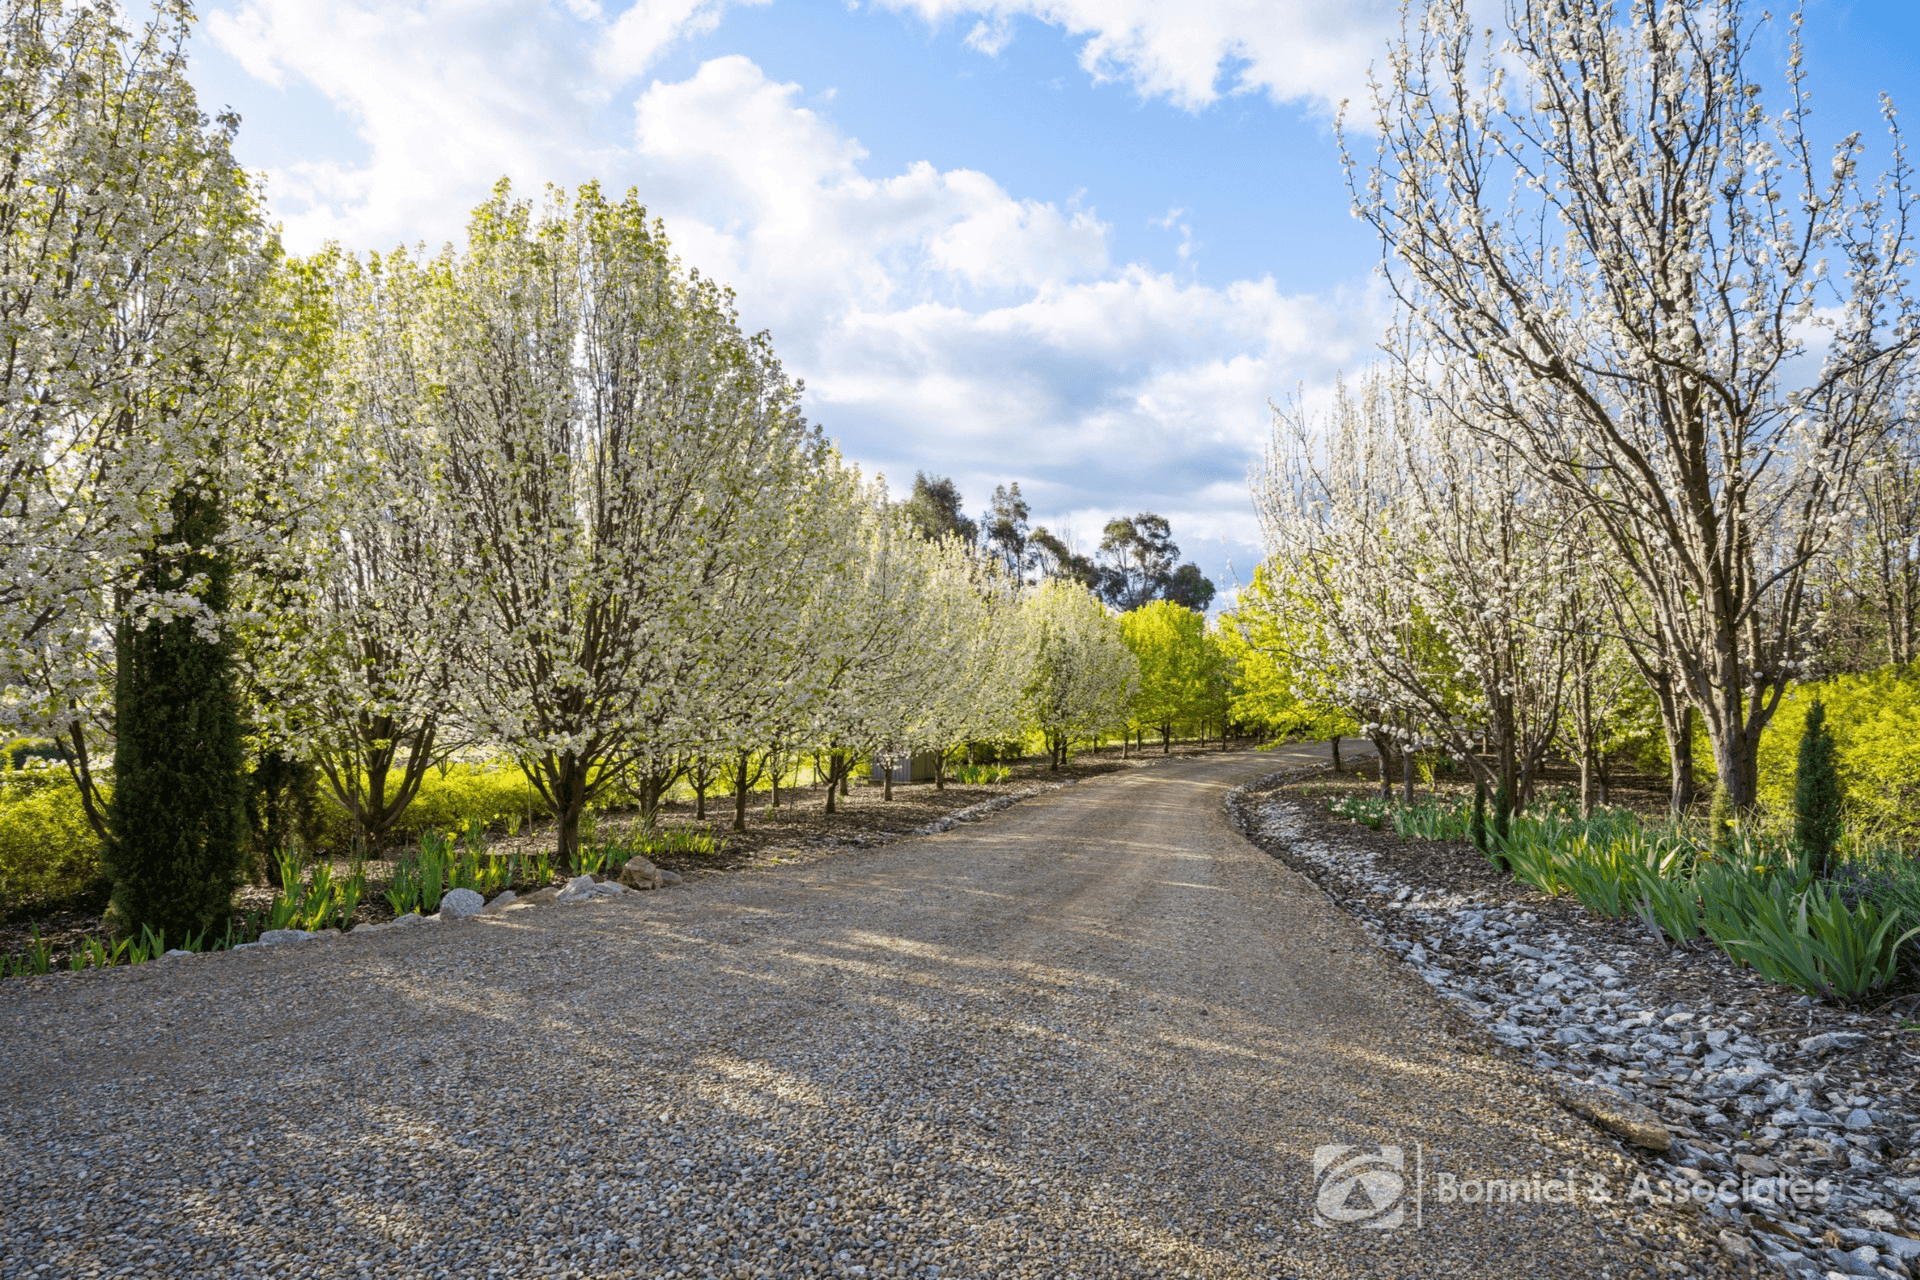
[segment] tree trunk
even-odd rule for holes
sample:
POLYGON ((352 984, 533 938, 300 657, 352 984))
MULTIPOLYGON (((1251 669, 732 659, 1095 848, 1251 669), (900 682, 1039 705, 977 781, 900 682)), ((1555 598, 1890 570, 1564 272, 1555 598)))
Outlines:
POLYGON ((579 845, 579 832, 586 801, 586 770, 578 757, 569 751, 548 764, 556 813, 557 841, 556 856, 562 871, 571 875, 579 845))
POLYGON ((1170 755, 1170 746, 1172 734, 1172 726, 1170 722, 1162 722, 1161 729, 1163 740, 1163 755, 1170 755))
POLYGON ((1330 750, 1332 765, 1332 769, 1335 774, 1340 774, 1344 772, 1340 749, 1340 737, 1336 735, 1330 739, 1330 750))
POLYGON ((1594 807, 1594 746, 1595 732, 1592 681, 1590 671, 1582 671, 1576 688, 1575 711, 1581 815, 1583 819, 1591 818, 1594 807))
POLYGON ((1696 799, 1693 775, 1693 708, 1680 700, 1670 682, 1664 690, 1655 688, 1661 702, 1663 727, 1670 759, 1670 808, 1675 817, 1685 816, 1696 799))
POLYGON ((1384 802, 1390 798, 1390 778, 1389 771, 1390 765, 1391 743, 1384 735, 1375 734, 1371 739, 1376 748, 1379 766, 1379 797, 1384 802))
POLYGON ((936 792, 943 792, 945 788, 945 775, 946 751, 942 749, 936 751, 934 764, 936 792))
POLYGON ((1401 752, 1402 802, 1404 806, 1411 807, 1414 802, 1415 759, 1411 750, 1403 746, 1401 752))
MULTIPOLYGON (((743 750, 737 753, 734 795, 734 814, 731 829, 737 832, 743 832, 747 829, 745 821, 749 788, 751 783, 748 771, 749 758, 747 752, 743 750)), ((831 812, 831 796, 828 803, 831 812)))
POLYGON ((891 802, 892 797, 893 774, 894 769, 890 758, 878 761, 883 774, 883 800, 891 802))

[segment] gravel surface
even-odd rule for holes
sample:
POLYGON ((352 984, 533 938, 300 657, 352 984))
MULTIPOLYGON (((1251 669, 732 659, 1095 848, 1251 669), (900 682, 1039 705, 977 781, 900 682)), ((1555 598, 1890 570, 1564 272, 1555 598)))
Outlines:
POLYGON ((1638 1157, 1555 1103, 1528 1067, 1502 1060, 1317 887, 1236 835, 1224 810, 1229 787, 1274 768, 1273 755, 1185 760, 1067 788, 947 833, 657 892, 513 909, 452 922, 0 986, 0 1275, 217 1275, 1608 1276, 1723 1268, 1695 1214, 1627 1200, 1638 1157), (1316 1149, 1336 1143, 1333 1179, 1357 1156, 1375 1156, 1362 1179, 1315 1188, 1316 1149), (1379 1166, 1399 1148, 1405 1183, 1379 1166))

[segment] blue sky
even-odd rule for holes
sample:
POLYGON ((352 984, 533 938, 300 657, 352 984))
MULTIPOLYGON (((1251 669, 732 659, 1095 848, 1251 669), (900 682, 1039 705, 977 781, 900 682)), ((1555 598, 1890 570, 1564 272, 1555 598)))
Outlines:
MULTIPOLYGON (((1341 97, 1364 101, 1366 67, 1383 45, 1396 6, 1368 0, 887 0, 850 4, 819 0, 228 0, 204 5, 192 66, 206 105, 240 111, 242 161, 267 173, 270 203, 299 251, 333 238, 356 250, 457 239, 467 212, 502 174, 531 194, 545 181, 637 186, 689 263, 734 285, 747 324, 770 329, 790 368, 808 382, 808 410, 850 457, 904 489, 918 467, 954 477, 976 510, 1000 481, 1019 480, 1041 522, 1093 543, 1106 517, 1151 508, 1169 517, 1183 549, 1223 586, 1250 573, 1259 542, 1244 479, 1268 434, 1268 399, 1324 395, 1337 373, 1362 367, 1385 318, 1372 274, 1379 248, 1348 212, 1332 118, 1341 97)), ((1816 137, 1877 130, 1875 94, 1920 104, 1920 7, 1909 0, 1810 0, 1805 24, 1816 137)))

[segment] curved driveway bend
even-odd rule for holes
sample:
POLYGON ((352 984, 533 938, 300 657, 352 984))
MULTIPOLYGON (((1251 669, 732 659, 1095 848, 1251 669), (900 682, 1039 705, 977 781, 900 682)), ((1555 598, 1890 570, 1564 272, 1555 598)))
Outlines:
POLYGON ((533 1275, 1265 1276, 1628 1276, 1642 1265, 1614 1204, 1592 1204, 1593 1178, 1624 1197, 1632 1169, 1615 1148, 1470 1042, 1448 1036, 1438 1002, 1312 885, 1241 840, 1222 809, 1229 786, 1275 767, 1273 758, 1235 754, 1166 763, 1064 789, 955 832, 658 894, 68 978, 0 986, 0 1276, 38 1274, 533 1275), (1316 1196, 1315 1148, 1339 1145, 1332 1191, 1316 1196), (1520 1203, 1486 1204, 1486 1179, 1527 1191, 1520 1203), (1532 1200, 1573 1170, 1581 1196, 1532 1200))

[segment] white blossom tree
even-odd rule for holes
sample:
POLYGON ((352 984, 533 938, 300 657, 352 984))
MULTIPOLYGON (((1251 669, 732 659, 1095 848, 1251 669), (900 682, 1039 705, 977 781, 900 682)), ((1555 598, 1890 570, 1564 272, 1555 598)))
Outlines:
POLYGON ((458 555, 452 564, 460 607, 446 622, 458 634, 465 714, 477 729, 513 751, 558 817, 558 854, 570 861, 586 806, 656 742, 694 671, 729 625, 736 584, 778 569, 780 514, 825 447, 797 411, 797 394, 763 338, 740 333, 726 292, 680 267, 633 195, 615 205, 589 185, 568 198, 555 191, 544 215, 513 199, 503 185, 472 219, 467 252, 433 264, 442 281, 431 316, 436 384, 434 465, 458 555))
POLYGON ((1026 598, 1024 606, 1030 663, 1024 699, 1029 723, 1040 729, 1048 748, 1051 768, 1060 769, 1072 744, 1124 726, 1139 683, 1138 664, 1121 631, 1119 620, 1086 587, 1059 579, 1041 582, 1026 598))
MULTIPOLYGON (((1255 492, 1271 559, 1283 566, 1292 597, 1311 612, 1313 624, 1298 633, 1319 652, 1298 656, 1362 722, 1385 758, 1390 744, 1401 749, 1404 786, 1411 788, 1409 749, 1438 744, 1521 803, 1557 736, 1569 641, 1596 621, 1574 615, 1554 537, 1557 514, 1553 496, 1530 483, 1509 450, 1468 431, 1410 391, 1397 373, 1377 371, 1354 394, 1341 387, 1326 421, 1296 411, 1276 413, 1275 441, 1255 492), (1493 753, 1490 766, 1479 758, 1482 741, 1493 753)), ((1327 696, 1318 688, 1300 690, 1302 696, 1327 696)))
MULTIPOLYGON (((179 0, 162 3, 145 29, 129 35, 112 5, 73 7, 8 0, 0 14, 5 36, 0 87, 0 193, 0 547, 0 728, 60 735, 92 806, 91 765, 110 720, 113 630, 203 611, 193 588, 157 593, 136 587, 137 566, 169 530, 171 497, 184 482, 231 494, 248 483, 235 433, 250 404, 245 366, 275 335, 259 333, 259 304, 276 256, 252 184, 230 155, 235 119, 205 120, 187 77, 183 47, 192 14, 179 0)), ((243 541, 250 531, 246 520, 228 520, 229 542, 243 541)))
POLYGON ((1896 133, 1891 168, 1875 187, 1861 180, 1858 135, 1821 157, 1807 132, 1808 108, 1796 32, 1781 110, 1769 115, 1749 54, 1761 27, 1740 0, 1668 0, 1622 7, 1605 0, 1513 0, 1501 43, 1483 42, 1466 0, 1432 0, 1413 9, 1377 98, 1378 160, 1356 185, 1356 210, 1377 228, 1387 248, 1387 275, 1427 364, 1452 365, 1469 394, 1455 403, 1463 427, 1508 444, 1534 475, 1572 496, 1604 533, 1648 603, 1654 643, 1707 725, 1721 780, 1738 806, 1754 804, 1758 739, 1805 654, 1807 574, 1827 544, 1843 479, 1885 427, 1880 407, 1916 340, 1910 297, 1909 180, 1896 133))

